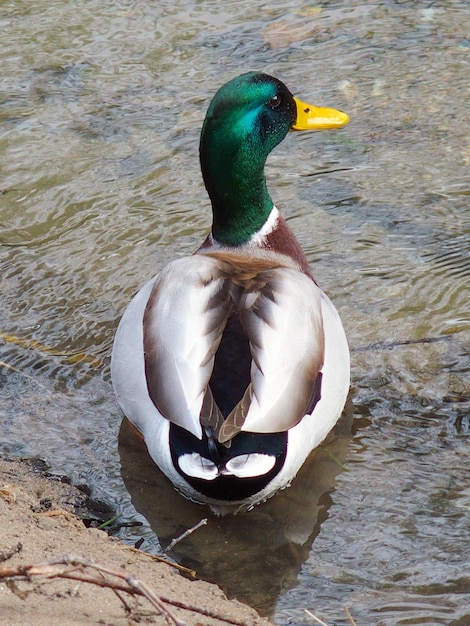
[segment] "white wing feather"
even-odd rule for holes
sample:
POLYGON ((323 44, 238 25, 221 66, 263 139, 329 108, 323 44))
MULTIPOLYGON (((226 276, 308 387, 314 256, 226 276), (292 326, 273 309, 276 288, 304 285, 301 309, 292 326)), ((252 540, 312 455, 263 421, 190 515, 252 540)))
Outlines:
MULTIPOLYGON (((144 316, 144 345, 147 382, 150 396, 162 415, 201 439, 202 435, 200 415, 205 395, 210 393, 208 386, 213 367, 214 359, 232 304, 230 296, 231 285, 221 273, 215 260, 202 255, 179 259, 169 264, 160 274, 152 290, 144 316)), ((215 403, 205 402, 216 410, 215 403)))
MULTIPOLYGON (((252 355, 251 386, 246 395, 250 403, 242 428, 245 431, 270 433, 289 429, 302 419, 311 400, 316 378, 323 365, 324 343, 323 322, 321 312, 321 290, 305 275, 287 268, 278 268, 265 273, 270 278, 259 292, 245 294, 241 300, 243 324, 250 340, 252 355)), ((241 405, 239 410, 246 411, 241 405)))

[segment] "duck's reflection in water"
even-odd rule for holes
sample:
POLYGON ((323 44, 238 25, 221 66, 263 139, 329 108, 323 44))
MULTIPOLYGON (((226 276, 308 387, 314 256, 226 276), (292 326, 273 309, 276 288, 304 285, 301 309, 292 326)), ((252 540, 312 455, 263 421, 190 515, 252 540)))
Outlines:
POLYGON ((327 443, 313 452, 290 487, 249 512, 235 516, 215 517, 207 507, 195 504, 183 498, 154 464, 147 452, 144 442, 127 420, 123 420, 119 440, 122 475, 135 507, 148 521, 164 550, 174 539, 206 517, 207 523, 175 545, 169 555, 179 563, 196 570, 198 577, 218 584, 229 597, 234 597, 254 607, 262 614, 271 616, 280 593, 295 586, 298 573, 309 552, 323 520, 327 517, 336 478, 341 471, 351 436, 352 412, 347 404, 345 413, 327 443))

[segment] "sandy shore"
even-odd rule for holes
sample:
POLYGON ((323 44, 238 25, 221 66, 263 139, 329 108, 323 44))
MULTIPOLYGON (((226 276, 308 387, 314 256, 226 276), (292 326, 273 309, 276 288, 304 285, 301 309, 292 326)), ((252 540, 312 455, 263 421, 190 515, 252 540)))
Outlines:
POLYGON ((234 600, 229 601, 217 586, 185 576, 169 564, 156 560, 152 556, 128 547, 99 529, 86 528, 79 515, 86 510, 86 496, 74 487, 46 478, 26 462, 0 460, 0 613, 2 626, 49 626, 56 623, 62 626, 100 624, 116 626, 128 626, 132 624, 160 624, 177 623, 189 626, 231 624, 268 626, 269 622, 258 615, 253 609, 234 600), (31 565, 49 563, 66 555, 74 555, 86 563, 90 561, 119 575, 115 576, 89 566, 74 568, 69 565, 48 566, 47 572, 56 574, 60 571, 61 577, 45 577, 46 568, 28 569, 31 565), (146 596, 128 594, 124 589, 117 593, 109 587, 109 583, 129 590, 127 576, 133 576, 130 584, 155 596, 154 603, 163 600, 162 608, 158 609, 146 596), (92 577, 101 582, 104 586, 62 577, 65 576, 92 577), (29 574, 29 580, 16 580, 10 575, 21 572, 29 574), (167 610, 170 615, 162 616, 162 610, 167 610))

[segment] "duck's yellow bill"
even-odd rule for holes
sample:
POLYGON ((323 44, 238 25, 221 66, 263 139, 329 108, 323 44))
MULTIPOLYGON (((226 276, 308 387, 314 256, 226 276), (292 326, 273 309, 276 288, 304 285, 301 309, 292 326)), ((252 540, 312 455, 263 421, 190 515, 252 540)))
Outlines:
POLYGON ((343 112, 332 108, 318 107, 307 104, 294 97, 297 109, 297 118, 291 130, 323 130, 340 128, 349 123, 349 116, 343 112))

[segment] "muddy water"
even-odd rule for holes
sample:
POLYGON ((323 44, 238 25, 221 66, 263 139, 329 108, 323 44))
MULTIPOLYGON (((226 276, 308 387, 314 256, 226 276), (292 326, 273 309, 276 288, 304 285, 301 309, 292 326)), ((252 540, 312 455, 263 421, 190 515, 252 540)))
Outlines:
POLYGON ((470 150, 468 96, 470 18, 466 2, 326 2, 316 5, 301 2, 208 2, 40 2, 2 2, 0 52, 0 333, 0 428, 3 451, 11 456, 41 456, 53 471, 90 487, 95 496, 121 509, 123 521, 143 523, 120 531, 125 540, 157 552, 208 513, 178 497, 149 462, 140 442, 122 424, 109 381, 109 356, 117 320, 136 289, 169 260, 192 251, 205 235, 211 219, 197 160, 198 132, 210 97, 223 81, 251 68, 280 76, 301 99, 346 109, 352 123, 340 132, 290 135, 270 158, 267 171, 271 193, 304 246, 317 278, 340 310, 352 348, 352 398, 334 439, 314 455, 291 489, 244 517, 222 520, 209 517, 208 523, 172 549, 171 555, 283 624, 312 623, 306 608, 330 624, 349 624, 342 606, 346 604, 359 625, 433 624, 462 625, 470 623, 470 501, 468 455, 469 417, 470 150))

